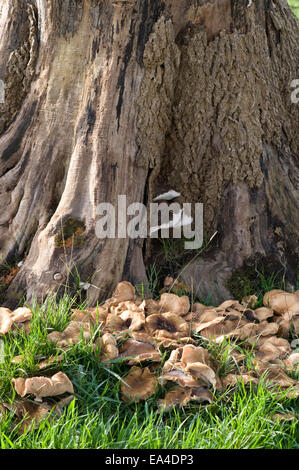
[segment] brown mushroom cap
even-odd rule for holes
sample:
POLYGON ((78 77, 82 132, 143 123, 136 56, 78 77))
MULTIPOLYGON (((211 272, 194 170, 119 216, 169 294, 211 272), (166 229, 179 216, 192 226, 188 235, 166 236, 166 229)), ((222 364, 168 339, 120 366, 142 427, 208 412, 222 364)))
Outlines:
POLYGON ((125 311, 119 315, 121 319, 126 323, 124 324, 129 324, 129 329, 132 331, 138 331, 142 329, 144 327, 145 323, 145 316, 144 312, 127 310, 125 311))
POLYGON ((167 381, 172 381, 177 383, 182 387, 190 387, 192 388, 204 385, 204 383, 197 378, 194 377, 189 373, 185 371, 183 366, 183 364, 181 368, 179 368, 179 362, 177 366, 176 364, 171 370, 166 370, 164 373, 164 367, 163 369, 163 373, 159 378, 159 382, 162 384, 167 381))
POLYGON ((179 360, 184 364, 186 365, 199 362, 207 365, 212 368, 213 368, 214 365, 212 361, 211 357, 209 353, 205 348, 198 346, 197 347, 193 345, 187 345, 183 347, 182 347, 177 350, 178 359, 175 361, 179 360))
POLYGON ((259 374, 264 380, 266 384, 273 388, 283 391, 292 387, 292 389, 285 394, 290 398, 295 398, 299 396, 299 389, 298 382, 287 375, 285 371, 280 367, 275 365, 265 364, 264 362, 258 361, 256 365, 256 369, 259 374))
POLYGON ((216 386, 216 375, 213 369, 205 364, 204 364, 200 362, 197 362, 193 363, 187 364, 185 370, 191 374, 192 376, 201 379, 204 383, 211 384, 215 390, 216 386))
POLYGON ((74 397, 75 396, 71 395, 67 397, 60 400, 55 404, 45 401, 42 404, 33 402, 28 400, 16 400, 12 403, 3 403, 4 407, 15 415, 18 424, 19 424, 17 432, 21 435, 30 428, 37 429, 40 423, 43 419, 48 418, 51 412, 51 420, 56 415, 61 416, 63 408, 69 405, 71 401, 73 401, 74 397))
POLYGON ((112 334, 108 333, 106 333, 98 339, 94 346, 94 347, 97 352, 97 348, 99 348, 100 354, 100 360, 103 361, 109 361, 115 359, 119 356, 119 352, 117 347, 117 343, 115 338, 112 334))
POLYGON ((0 335, 3 335, 7 334, 10 330, 12 326, 13 322, 12 316, 12 312, 10 309, 2 307, 0 307, 0 335))
POLYGON ((187 345, 179 348, 172 352, 168 360, 164 365, 163 370, 164 375, 161 379, 166 380, 173 380, 185 387, 194 387, 206 384, 206 383, 211 384, 215 389, 216 383, 216 375, 212 367, 212 361, 208 352, 204 348, 191 345, 187 345), (200 380, 198 384, 194 385, 196 380, 200 380))
POLYGON ((278 290, 274 290, 265 294, 263 301, 265 306, 273 309, 275 313, 282 315, 287 311, 291 309, 295 309, 296 308, 299 313, 299 293, 289 293, 282 291, 278 290))
POLYGON ((112 296, 118 303, 126 301, 131 301, 135 299, 136 295, 135 289, 132 284, 126 281, 123 281, 118 284, 112 296))
POLYGON ((22 323, 27 321, 31 319, 32 317, 32 313, 30 309, 26 307, 20 307, 12 312, 12 318, 15 323, 22 323))
POLYGON ((173 390, 169 391, 165 396, 164 399, 159 400, 158 405, 159 412, 165 411, 169 411, 171 409, 175 406, 179 406, 181 408, 187 405, 191 400, 191 395, 192 389, 188 389, 178 386, 176 386, 173 390))
POLYGON ((77 344, 80 340, 82 335, 84 340, 90 339, 91 335, 91 328, 89 323, 83 322, 71 321, 64 331, 62 332, 55 331, 47 335, 47 339, 49 342, 56 343, 58 347, 63 348, 77 344))
POLYGON ((199 333, 204 337, 210 340, 215 340, 221 342, 225 336, 229 336, 232 335, 232 332, 238 329, 248 322, 242 318, 238 312, 238 314, 226 312, 223 316, 220 316, 209 322, 205 324, 196 324, 192 326, 193 331, 199 333))
POLYGON ((197 401, 201 403, 213 403, 213 396, 209 390, 202 386, 193 388, 184 388, 177 385, 173 390, 169 391, 162 400, 159 400, 158 404, 159 412, 165 411, 169 411, 173 407, 178 406, 181 408, 187 405, 191 401, 197 401))
POLYGON ((123 301, 125 302, 120 302, 117 306, 113 306, 110 308, 110 312, 116 315, 119 315, 126 311, 139 312, 143 312, 143 309, 138 305, 134 302, 130 301, 123 301))
POLYGON ((124 342, 120 349, 120 357, 124 358, 129 357, 133 357, 128 362, 129 366, 144 361, 161 362, 162 358, 162 355, 153 342, 141 337, 140 339, 129 339, 124 342))
POLYGON ((163 337, 172 339, 176 339, 180 337, 188 336, 190 329, 188 324, 183 318, 176 314, 171 312, 168 312, 160 314, 153 314, 146 318, 146 329, 149 334, 158 334, 159 331, 162 332, 163 337))
POLYGON ((296 371, 299 363, 299 353, 293 353, 284 360, 284 364, 286 368, 292 371, 296 371))
POLYGON ((176 339, 166 338, 163 334, 163 330, 159 331, 161 332, 156 332, 156 334, 155 338, 157 342, 158 345, 172 350, 181 347, 186 344, 195 344, 195 340, 192 338, 188 336, 189 337, 180 337, 180 336, 176 339))
POLYGON ((243 383, 245 386, 252 383, 257 384, 260 382, 257 378, 253 377, 249 374, 235 374, 231 373, 221 379, 222 387, 223 391, 224 390, 229 387, 233 387, 235 386, 239 383, 243 383))
POLYGON ((259 359, 265 362, 272 362, 278 359, 284 359, 291 352, 291 348, 289 342, 284 339, 273 336, 267 339, 258 349, 256 356, 259 359))
POLYGON ((268 319, 269 318, 273 317, 274 312, 273 311, 272 309, 264 307, 261 307, 253 311, 255 315, 259 320, 261 322, 268 319))
POLYGON ((50 378, 46 377, 35 377, 27 379, 22 378, 12 379, 12 381, 14 384, 16 392, 22 397, 28 394, 32 394, 36 396, 36 401, 41 401, 41 397, 48 397, 60 395, 65 393, 69 393, 73 394, 74 392, 72 383, 64 373, 59 372, 50 378))
POLYGON ((134 400, 138 402, 141 400, 145 400, 154 394, 156 390, 157 385, 157 381, 154 375, 147 366, 143 369, 139 367, 133 366, 126 377, 122 380, 125 380, 121 384, 122 399, 127 402, 134 400))
POLYGON ((240 312, 244 311, 245 309, 245 307, 238 302, 240 301, 234 300, 228 300, 226 301, 225 301, 216 308, 215 310, 218 312, 226 311, 230 309, 236 310, 240 312))
POLYGON ((180 297, 175 294, 165 293, 161 295, 160 304, 160 305, 165 311, 170 312, 177 313, 175 314, 180 315, 184 316, 189 312, 190 308, 190 302, 188 296, 184 296, 180 297))
POLYGON ((275 323, 268 323, 266 320, 258 324, 256 323, 248 323, 233 330, 229 333, 227 335, 219 336, 216 340, 217 343, 221 343, 225 337, 231 337, 236 338, 242 341, 246 340, 249 344, 256 345, 258 341, 259 336, 271 336, 275 335, 278 331, 278 325, 275 323))
POLYGON ((139 331, 145 324, 145 317, 144 313, 140 312, 128 311, 124 311, 121 315, 109 314, 106 319, 105 330, 111 333, 118 333, 128 331, 139 331))
POLYGON ((159 301, 152 299, 145 299, 140 306, 140 309, 142 309, 146 315, 147 316, 154 314, 160 313, 164 313, 165 311, 160 304, 160 301, 159 301))
POLYGON ((81 322, 90 322, 94 324, 103 323, 105 323, 108 313, 108 309, 100 306, 99 307, 93 308, 87 308, 84 310, 73 310, 73 312, 71 318, 72 321, 81 322))

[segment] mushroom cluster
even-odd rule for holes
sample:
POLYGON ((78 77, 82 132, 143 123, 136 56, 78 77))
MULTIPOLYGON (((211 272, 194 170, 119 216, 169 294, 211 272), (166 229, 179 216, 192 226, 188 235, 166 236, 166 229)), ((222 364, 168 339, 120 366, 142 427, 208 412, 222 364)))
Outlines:
MULTIPOLYGON (((191 306, 188 296, 179 296, 173 293, 163 292, 159 300, 139 298, 130 282, 120 282, 112 296, 99 307, 73 311, 68 325, 63 332, 52 332, 47 336, 48 341, 56 345, 57 351, 66 349, 80 341, 92 340, 95 357, 109 368, 116 359, 131 367, 120 383, 122 397, 125 402, 146 400, 157 393, 159 386, 164 390, 164 398, 158 400, 158 410, 164 411, 176 406, 185 406, 188 402, 212 403, 215 392, 236 386, 241 380, 245 385, 262 383, 267 387, 284 393, 291 398, 299 396, 299 383, 290 376, 298 367, 299 353, 292 351, 292 346, 299 333, 299 290, 292 294, 277 289, 265 294, 263 307, 254 309, 256 298, 252 296, 241 301, 228 300, 216 307, 195 303, 191 306), (225 373, 221 370, 219 357, 210 351, 220 350, 224 344, 232 367, 225 373), (251 368, 247 367, 246 356, 238 351, 238 344, 252 353, 251 368)), ((64 392, 73 393, 71 383, 67 380, 56 383, 57 377, 61 379, 63 374, 50 378, 26 379, 15 379, 14 384, 17 392, 22 396, 27 393, 33 394, 39 400, 51 391, 52 396, 62 393, 61 383, 65 385, 64 392)), ((0 323, 2 335, 6 333, 16 321, 20 321, 21 310, 7 313, 0 309, 0 323)))

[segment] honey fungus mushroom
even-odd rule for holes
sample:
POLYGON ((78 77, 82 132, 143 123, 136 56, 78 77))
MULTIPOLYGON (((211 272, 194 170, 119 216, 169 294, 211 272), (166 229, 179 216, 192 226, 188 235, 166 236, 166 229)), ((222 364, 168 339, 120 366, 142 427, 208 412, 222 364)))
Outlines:
POLYGON ((213 396, 209 390, 204 387, 190 388, 185 388, 177 386, 172 390, 165 395, 164 399, 159 400, 158 404, 158 408, 159 412, 168 411, 174 407, 178 407, 182 408, 192 401, 196 401, 201 403, 205 403, 209 404, 213 402, 213 396))
POLYGON ((22 378, 12 379, 16 391, 21 397, 25 397, 26 395, 31 394, 35 395, 35 401, 42 401, 42 397, 50 397, 60 395, 67 393, 73 394, 74 392, 73 385, 67 376, 67 375, 61 372, 59 372, 50 378, 46 377, 35 377, 26 379, 22 378))
POLYGON ((12 326, 13 322, 12 316, 12 312, 10 309, 2 307, 0 307, 0 335, 3 335, 7 334, 10 330, 12 326))
POLYGON ((258 349, 256 353, 256 357, 262 361, 271 363, 287 358, 285 357, 291 353, 291 347, 288 341, 282 338, 277 337, 273 336, 267 339, 258 349))
POLYGON ((134 401, 138 402, 142 400, 145 400, 150 397, 155 393, 157 385, 157 381, 155 376, 148 367, 144 368, 133 366, 126 377, 125 376, 121 384, 122 399, 127 402, 134 401))
POLYGON ((133 311, 127 310, 119 315, 113 314, 108 314, 105 325, 105 330, 111 333, 119 333, 125 331, 138 331, 142 329, 145 324, 145 316, 143 312, 139 311, 133 311))
POLYGON ((164 313, 151 315, 146 318, 146 330, 149 334, 155 336, 156 332, 161 332, 162 336, 169 339, 180 339, 178 338, 189 336, 190 330, 189 324, 181 317, 175 313, 169 312, 164 313))
POLYGON ((30 309, 26 307, 21 307, 12 312, 9 308, 0 307, 0 335, 5 335, 11 330, 15 332, 19 330, 19 329, 24 330, 27 334, 30 329, 30 321, 32 317, 32 313, 30 309))
POLYGON ((80 340, 82 336, 84 340, 90 339, 91 335, 91 327, 89 323, 83 322, 71 321, 64 331, 61 332, 55 331, 47 335, 47 340, 52 343, 56 343, 57 347, 61 348, 65 348, 72 345, 77 344, 80 340))
POLYGON ((108 333, 106 333, 98 339, 94 345, 94 347, 95 351, 100 353, 100 358, 101 362, 108 361, 115 359, 119 356, 119 352, 117 346, 117 342, 115 338, 112 334, 108 333))
POLYGON ((282 367, 275 365, 268 364, 261 361, 257 361, 256 366, 256 371, 263 379, 267 387, 277 390, 278 394, 277 397, 279 397, 281 392, 283 392, 283 396, 293 399, 299 397, 299 387, 298 382, 286 374, 282 367))
POLYGON ((294 293, 288 293, 284 291, 280 290, 273 290, 265 294, 263 301, 264 305, 273 309, 276 314, 281 315, 290 310, 299 312, 299 290, 294 293))
POLYGON ((118 304, 121 302, 127 301, 131 301, 135 299, 136 295, 135 289, 132 284, 126 281, 123 281, 118 284, 112 296, 112 297, 118 304))
POLYGON ((127 363, 130 365, 146 361, 157 362, 161 362, 162 358, 161 353, 157 347, 156 342, 149 336, 145 334, 141 333, 132 333, 132 337, 125 341, 122 345, 120 349, 120 358, 130 358, 127 363))
POLYGON ((175 313, 178 315, 184 316, 185 315, 189 312, 190 308, 190 302, 188 296, 184 296, 180 297, 175 294, 165 293, 161 295, 160 304, 160 306, 165 310, 163 311, 175 313))
POLYGON ((216 375, 213 369, 213 364, 209 354, 204 348, 191 345, 187 345, 173 351, 163 367, 163 374, 161 378, 161 383, 165 380, 174 381, 184 387, 196 387, 206 385, 216 387, 216 375))
POLYGON ((71 317, 71 321, 82 322, 89 322, 93 324, 105 323, 108 313, 108 308, 106 308, 99 306, 100 307, 92 308, 87 308, 83 310, 73 310, 73 312, 71 317))

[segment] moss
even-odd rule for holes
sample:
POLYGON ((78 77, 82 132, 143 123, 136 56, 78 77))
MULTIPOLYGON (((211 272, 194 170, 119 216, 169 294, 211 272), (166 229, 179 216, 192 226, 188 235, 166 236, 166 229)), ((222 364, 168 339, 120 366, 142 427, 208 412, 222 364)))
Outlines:
POLYGON ((277 288, 283 288, 285 271, 279 261, 272 256, 267 257, 255 256, 245 262, 243 266, 238 270, 234 271, 229 281, 225 285, 235 299, 241 300, 244 297, 252 294, 261 295, 269 290, 277 288))
POLYGON ((71 218, 69 218, 63 225, 61 229, 58 232, 55 237, 55 246, 58 248, 69 248, 72 246, 75 248, 82 248, 85 242, 85 237, 83 234, 85 230, 85 224, 81 221, 71 218))

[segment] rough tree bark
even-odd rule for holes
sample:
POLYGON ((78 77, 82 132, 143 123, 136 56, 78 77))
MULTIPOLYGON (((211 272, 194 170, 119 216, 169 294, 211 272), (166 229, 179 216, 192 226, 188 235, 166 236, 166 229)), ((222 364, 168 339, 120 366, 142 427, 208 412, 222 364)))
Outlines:
POLYGON ((96 212, 99 202, 110 202, 116 206, 118 194, 126 194, 129 202, 149 202, 162 190, 172 188, 182 192, 181 202, 204 202, 205 230, 208 237, 218 229, 218 246, 190 265, 183 274, 204 295, 214 286, 215 301, 229 295, 225 283, 233 271, 255 255, 275 257, 287 268, 291 280, 299 255, 298 239, 299 227, 299 177, 298 106, 291 102, 291 81, 299 77, 299 29, 297 21, 285 0, 2 0, 0 8, 0 76, 6 83, 6 99, 1 108, 0 131, 0 256, 4 262, 14 255, 26 256, 25 263, 7 291, 7 304, 13 304, 26 292, 28 298, 40 297, 68 279, 69 271, 77 267, 83 280, 92 275, 88 296, 91 304, 109 294, 120 278, 140 282, 146 279, 141 242, 127 239, 99 240, 95 234, 96 212))

